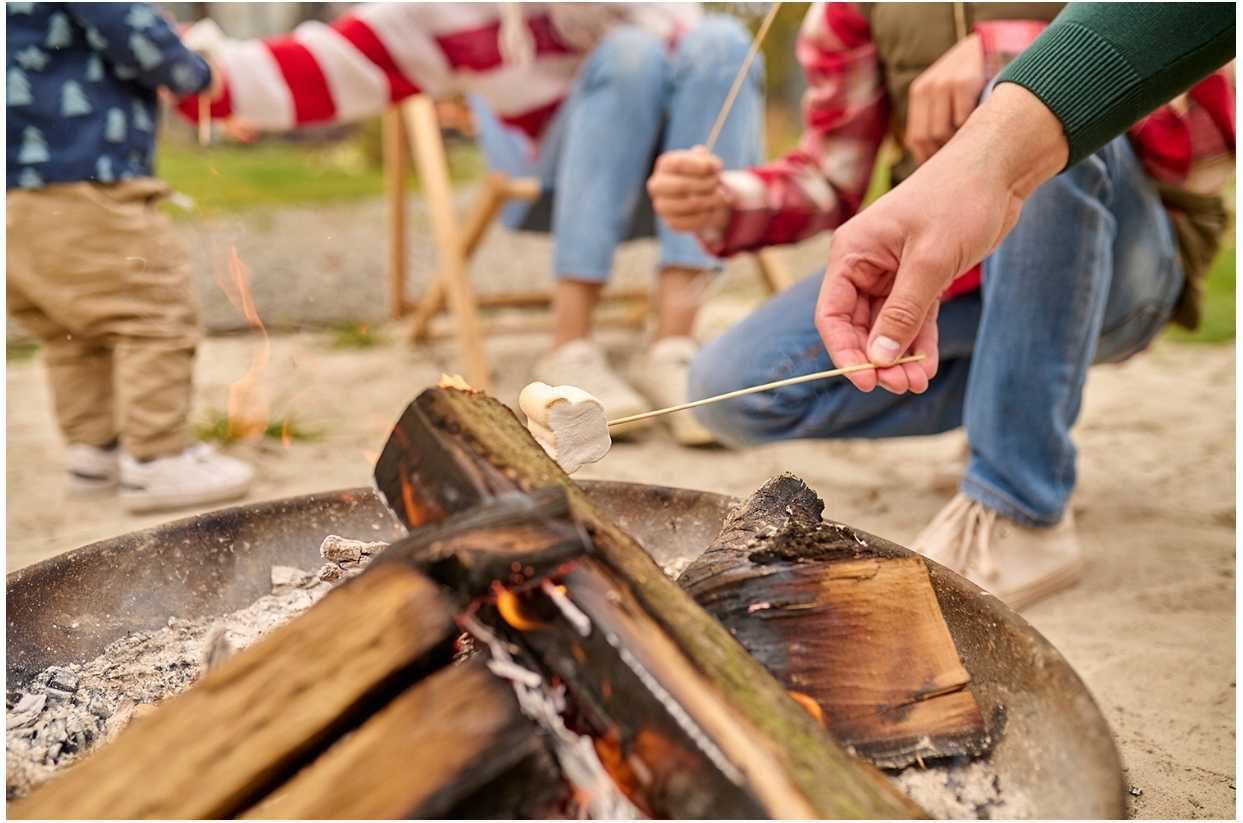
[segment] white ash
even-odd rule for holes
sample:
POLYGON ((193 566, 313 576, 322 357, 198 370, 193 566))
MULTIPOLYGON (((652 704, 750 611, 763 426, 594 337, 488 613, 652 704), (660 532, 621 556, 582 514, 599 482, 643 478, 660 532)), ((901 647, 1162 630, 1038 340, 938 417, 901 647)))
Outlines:
POLYGON ((676 580, 689 566, 697 558, 692 556, 679 557, 661 565, 662 571, 670 578, 676 580))
POLYGON ((1005 791, 1000 775, 988 759, 969 760, 965 758, 925 767, 912 765, 896 773, 887 773, 891 781, 936 819, 1009 819, 1029 817, 1031 813, 1012 793, 1005 791))
POLYGON ((374 555, 388 544, 352 540, 331 534, 324 540, 319 552, 326 563, 312 571, 277 565, 271 569, 271 592, 244 608, 226 615, 190 620, 173 617, 160 629, 129 634, 111 643, 100 656, 86 663, 51 667, 39 673, 21 690, 6 693, 6 798, 10 801, 23 796, 54 773, 120 732, 133 718, 152 710, 153 705, 184 690, 204 673, 311 606, 342 580, 360 573, 374 555))

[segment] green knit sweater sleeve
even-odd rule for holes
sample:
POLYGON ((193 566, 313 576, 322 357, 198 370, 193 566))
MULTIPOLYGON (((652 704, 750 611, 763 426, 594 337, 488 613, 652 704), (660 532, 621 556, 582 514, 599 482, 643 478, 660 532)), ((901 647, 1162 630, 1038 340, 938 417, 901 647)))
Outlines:
POLYGON ((1068 167, 1089 155, 1151 111, 1170 100, 1231 59, 1234 53, 1235 3, 1071 3, 1030 48, 1008 66, 998 81, 1016 83, 1036 95, 1060 119, 1069 143, 1068 167))

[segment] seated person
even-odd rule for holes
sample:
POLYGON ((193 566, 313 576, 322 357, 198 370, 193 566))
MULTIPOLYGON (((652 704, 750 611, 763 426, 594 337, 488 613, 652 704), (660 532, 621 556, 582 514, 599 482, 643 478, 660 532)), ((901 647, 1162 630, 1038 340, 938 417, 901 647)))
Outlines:
MULTIPOLYGON (((943 297, 937 320, 941 363, 934 380, 902 396, 884 391, 860 392, 848 381, 815 382, 699 408, 699 419, 723 440, 736 445, 792 438, 887 437, 936 434, 965 425, 971 454, 958 493, 911 545, 1019 608, 1076 582, 1083 563, 1069 504, 1076 480, 1075 448, 1070 435, 1079 413, 1086 374, 1093 363, 1122 361, 1145 349, 1167 323, 1197 324, 1203 279, 1226 224, 1221 191, 1233 172, 1233 88, 1221 72, 1137 124, 1129 133, 1040 187, 1027 203, 1017 225, 981 267, 962 273, 943 297)), ((895 185, 951 138, 1002 66, 1030 43, 1059 8, 1045 4, 874 6, 833 3, 812 7, 801 32, 798 53, 811 81, 805 102, 806 131, 797 152, 749 171, 721 173, 719 162, 701 150, 663 155, 649 184, 655 208, 675 228, 695 232, 710 251, 722 255, 803 238, 844 223, 860 206, 880 144, 891 133, 903 149, 892 171, 895 185), (684 191, 713 191, 720 184, 720 195, 690 203, 684 191)), ((789 376, 832 368, 812 316, 821 280, 817 274, 803 281, 706 346, 691 365, 690 394, 695 399, 789 376)))
MULTIPOLYGON (((483 145, 491 163, 513 174, 536 175, 554 195, 546 221, 554 238, 553 269, 556 279, 553 347, 535 366, 535 380, 580 386, 600 398, 611 418, 685 401, 686 369, 697 348, 690 334, 706 276, 721 265, 691 237, 673 232, 660 220, 655 340, 634 372, 646 401, 609 364, 591 336, 593 310, 610 275, 616 247, 630 235, 636 210, 647 203, 643 185, 659 152, 688 147, 705 140, 750 44, 745 27, 728 17, 703 17, 698 4, 380 4, 365 6, 329 26, 306 22, 291 35, 246 43, 206 37, 202 28, 190 33, 222 68, 228 88, 211 113, 266 131, 353 120, 380 114, 389 104, 416 93, 470 93, 481 121, 483 145)), ((729 167, 743 167, 761 159, 761 69, 758 60, 718 140, 717 151, 729 167)), ((683 417, 674 432, 685 443, 702 443, 711 439, 692 417, 683 417)), ((507 214, 511 226, 526 223, 526 203, 507 214)), ((182 109, 193 118, 193 101, 182 109)))

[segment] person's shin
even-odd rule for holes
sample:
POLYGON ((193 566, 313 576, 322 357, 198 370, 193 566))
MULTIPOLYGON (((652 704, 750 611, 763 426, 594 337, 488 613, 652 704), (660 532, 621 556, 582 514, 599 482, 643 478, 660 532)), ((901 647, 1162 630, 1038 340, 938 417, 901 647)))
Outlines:
POLYGON ((573 340, 589 337, 591 333, 593 316, 603 288, 603 282, 578 279, 564 276, 557 279, 553 299, 553 347, 557 348, 573 340))
POLYGON ((1118 222, 1111 210, 1113 189, 1108 166, 1098 154, 1042 186, 1032 195, 1017 226, 984 263, 982 292, 984 306, 968 384, 965 421, 973 454, 962 486, 975 498, 1014 521, 1033 526, 1052 526, 1061 519, 1075 484, 1075 450, 1070 433, 1080 411, 1084 381, 1094 356, 1115 265, 1113 247, 1118 222))

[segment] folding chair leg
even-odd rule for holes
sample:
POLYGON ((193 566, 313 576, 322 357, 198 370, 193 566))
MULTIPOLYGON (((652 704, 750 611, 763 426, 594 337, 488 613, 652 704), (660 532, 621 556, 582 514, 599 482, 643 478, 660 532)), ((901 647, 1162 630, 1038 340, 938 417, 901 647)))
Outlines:
POLYGON ((420 95, 401 105, 424 189, 438 255, 439 273, 437 280, 446 295, 455 319, 459 350, 463 359, 466 379, 476 388, 487 390, 492 386, 475 296, 465 271, 465 259, 462 253, 462 238, 458 228, 445 154, 433 103, 428 97, 420 95))
POLYGON ((391 109, 383 117, 383 161, 389 232, 389 253, 388 266, 390 290, 390 314, 393 319, 399 319, 406 313, 408 302, 406 295, 407 271, 406 262, 407 190, 406 186, 408 163, 405 129, 399 110, 391 109))
POLYGON ((773 249, 761 249, 755 253, 754 258, 769 292, 773 294, 780 293, 794 284, 795 280, 790 274, 773 249))
MULTIPOLYGON (((507 200, 508 176, 495 171, 485 179, 482 191, 467 217, 459 249, 464 267, 468 264, 507 200)), ((443 307, 445 296, 444 282, 438 278, 421 298, 414 312, 408 328, 408 339, 412 342, 417 342, 427 337, 429 322, 443 307)))

